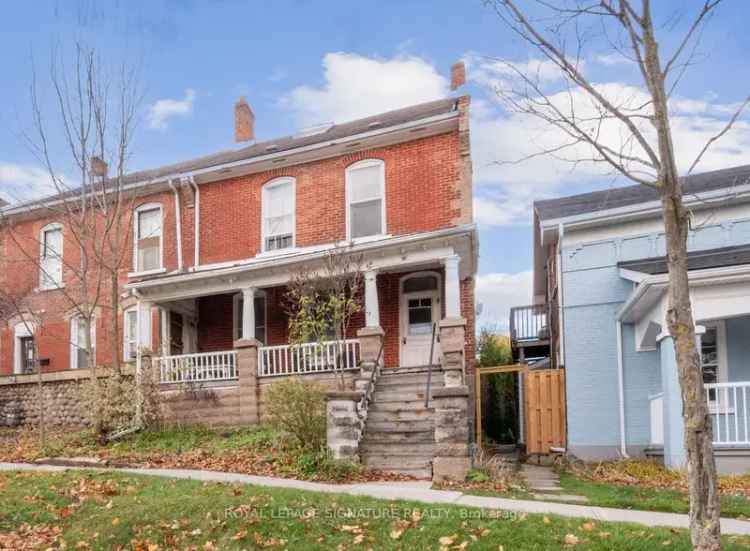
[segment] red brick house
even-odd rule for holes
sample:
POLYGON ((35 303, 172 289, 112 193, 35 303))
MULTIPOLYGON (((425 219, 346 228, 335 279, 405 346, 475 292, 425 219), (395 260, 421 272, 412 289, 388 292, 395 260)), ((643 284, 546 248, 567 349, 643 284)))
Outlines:
MULTIPOLYGON (((121 274, 122 311, 112 312, 104 298, 94 329, 97 365, 110 363, 110 315, 121 316, 121 352, 123 361, 137 361, 139 350, 152 349, 165 384, 188 379, 202 370, 205 383, 237 380, 236 340, 258 339, 258 377, 324 371, 330 366, 311 357, 302 362, 288 342, 287 321, 281 302, 290 277, 300 264, 316 264, 334 247, 362 254, 366 264, 364 309, 351 336, 352 369, 361 358, 357 334, 368 328, 382 328, 385 368, 416 368, 429 364, 431 347, 440 359, 440 343, 432 343, 432 326, 445 319, 465 319, 465 369, 471 373, 474 350, 474 278, 477 268, 477 233, 473 224, 468 95, 423 104, 274 140, 246 143, 237 149, 130 175, 127 187, 137 193, 132 228, 122 239, 132 251, 130 266, 121 274)), ((14 231, 36 245, 19 252, 18 241, 0 233, 0 285, 7 289, 33 282, 34 292, 27 298, 29 311, 51 309, 67 279, 66 269, 55 264, 55 253, 63 256, 67 265, 76 251, 63 225, 41 203, 3 207, 2 217, 15 220, 14 231), (38 255, 51 266, 44 274, 28 259, 38 255)), ((77 369, 76 320, 64 315, 47 322, 41 334, 29 335, 25 325, 12 316, 0 324, 0 376, 23 375, 30 339, 35 339, 47 373, 77 369)), ((244 101, 239 101, 235 113, 237 140, 252 139, 254 116, 244 101)))

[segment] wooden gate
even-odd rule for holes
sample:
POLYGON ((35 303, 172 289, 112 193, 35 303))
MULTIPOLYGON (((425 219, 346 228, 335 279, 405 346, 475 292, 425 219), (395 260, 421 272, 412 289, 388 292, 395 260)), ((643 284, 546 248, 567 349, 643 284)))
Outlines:
POLYGON ((526 440, 527 454, 550 454, 550 448, 564 448, 566 444, 566 413, 565 390, 565 373, 563 369, 547 369, 543 370, 525 370, 526 440))

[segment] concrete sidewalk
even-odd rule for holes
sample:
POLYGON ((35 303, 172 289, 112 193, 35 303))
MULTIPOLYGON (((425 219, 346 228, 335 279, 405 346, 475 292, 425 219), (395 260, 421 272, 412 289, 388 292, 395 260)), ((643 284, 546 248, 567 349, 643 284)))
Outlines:
MULTIPOLYGON (((338 485, 268 477, 199 470, 173 469, 110 468, 100 469, 8 463, 0 463, 0 471, 36 471, 59 472, 71 470, 92 470, 214 482, 249 484, 259 486, 295 489, 318 492, 345 494, 391 500, 406 500, 432 504, 441 504, 538 514, 547 514, 612 522, 629 522, 651 527, 665 527, 688 528, 688 516, 684 514, 627 510, 592 506, 465 495, 457 491, 432 490, 430 482, 379 482, 344 485, 338 485)), ((750 535, 750 522, 723 518, 721 524, 722 534, 750 535)))

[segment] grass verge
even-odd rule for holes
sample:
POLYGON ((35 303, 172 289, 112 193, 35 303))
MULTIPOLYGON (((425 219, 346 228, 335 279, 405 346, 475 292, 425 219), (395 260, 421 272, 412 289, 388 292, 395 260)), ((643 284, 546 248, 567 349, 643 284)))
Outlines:
MULTIPOLYGON (((602 550, 690 549, 688 534, 683 530, 649 529, 634 525, 488 511, 452 506, 429 506, 406 501, 389 502, 361 497, 139 476, 82 472, 71 473, 0 473, 0 548, 25 549, 137 549, 141 550, 192 549, 202 550, 267 549, 343 550, 352 549, 464 549, 531 550, 571 548, 602 550)), ((724 537, 725 549, 744 549, 750 542, 747 538, 724 537)))

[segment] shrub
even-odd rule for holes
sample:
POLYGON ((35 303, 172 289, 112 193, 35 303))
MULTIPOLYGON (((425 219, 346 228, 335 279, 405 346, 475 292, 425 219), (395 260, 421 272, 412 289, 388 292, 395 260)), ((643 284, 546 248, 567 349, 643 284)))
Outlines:
POLYGON ((485 469, 475 468, 469 470, 466 476, 465 481, 469 483, 480 483, 489 482, 491 479, 490 475, 487 473, 485 469))
POLYGON ((337 481, 347 480, 360 473, 364 469, 361 465, 350 461, 334 459, 328 450, 322 449, 315 451, 307 451, 298 455, 295 462, 296 472, 304 478, 313 478, 322 480, 337 481))
POLYGON ((267 405, 267 411, 271 425, 290 434, 299 446, 311 450, 320 450, 324 448, 326 437, 326 420, 325 401, 326 387, 318 383, 310 382, 303 382, 295 378, 289 378, 271 385, 268 392, 267 405))

